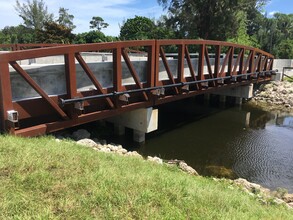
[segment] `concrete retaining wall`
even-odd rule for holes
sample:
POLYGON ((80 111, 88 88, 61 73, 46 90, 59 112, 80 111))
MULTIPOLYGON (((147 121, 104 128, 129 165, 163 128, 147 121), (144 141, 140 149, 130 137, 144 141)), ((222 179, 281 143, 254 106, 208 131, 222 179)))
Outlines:
MULTIPOLYGON (((293 68, 293 60, 289 59, 275 59, 274 62, 273 68, 274 70, 277 69, 279 73, 283 74, 283 68, 285 67, 289 67, 293 68)), ((293 76, 293 69, 287 69, 289 70, 285 70, 284 72, 286 75, 293 76)))

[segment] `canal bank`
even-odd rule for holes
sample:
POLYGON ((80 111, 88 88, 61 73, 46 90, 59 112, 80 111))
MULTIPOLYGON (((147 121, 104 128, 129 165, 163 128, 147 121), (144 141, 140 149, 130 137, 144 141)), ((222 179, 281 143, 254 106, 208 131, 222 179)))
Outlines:
POLYGON ((254 106, 250 102, 246 103, 241 106, 235 106, 232 99, 227 99, 226 104, 221 103, 218 97, 214 95, 209 102, 200 97, 184 100, 171 104, 162 105, 159 109, 159 129, 147 135, 145 144, 141 145, 136 145, 132 141, 132 129, 126 129, 126 136, 115 136, 114 132, 114 128, 111 124, 95 126, 97 124, 87 125, 86 129, 91 132, 91 137, 102 139, 101 143, 118 143, 124 145, 129 150, 134 150, 144 156, 159 157, 166 161, 177 159, 182 160, 195 169, 199 174, 204 176, 223 177, 231 179, 244 178, 251 182, 257 183, 272 190, 279 188, 285 188, 292 193, 293 171, 292 124, 292 115, 284 111, 273 112, 264 110, 254 106))
MULTIPOLYGON (((174 160, 164 160, 156 156, 152 157, 148 156, 144 158, 139 154, 135 151, 129 151, 125 149, 120 145, 108 144, 104 141, 96 139, 90 139, 91 134, 87 130, 81 129, 72 133, 70 136, 75 139, 77 144, 83 146, 90 148, 97 152, 108 153, 113 154, 117 154, 123 157, 133 157, 146 160, 159 165, 164 166, 171 167, 175 168, 176 167, 183 172, 193 176, 199 176, 196 170, 191 167, 182 160, 172 159, 174 160)), ((289 208, 293 208, 293 194, 288 194, 287 190, 280 188, 279 187, 276 191, 272 191, 258 184, 250 182, 242 178, 232 180, 220 178, 212 178, 211 180, 218 182, 222 182, 232 188, 238 187, 245 192, 255 197, 257 197, 260 202, 266 205, 277 204, 283 204, 289 208)), ((55 140, 61 144, 69 144, 68 139, 65 139, 59 136, 60 138, 55 140)), ((224 172, 219 172, 219 168, 216 175, 220 175, 224 172)))
POLYGON ((276 111, 289 112, 293 112, 293 83, 288 81, 275 81, 270 83, 261 85, 255 92, 255 96, 251 101, 250 103, 268 111, 276 111))
MULTIPOLYGON (((280 105, 277 111, 266 109, 260 103, 267 103, 268 95, 263 100, 258 94, 255 99, 240 106, 234 106, 234 99, 227 99, 224 105, 217 96, 212 96, 208 103, 203 97, 199 97, 159 106, 159 129, 147 135, 145 145, 136 145, 132 141, 132 130, 126 128, 126 136, 114 136, 114 127, 110 124, 101 126, 87 125, 87 129, 91 131, 91 135, 100 139, 102 143, 119 143, 131 150, 135 150, 145 157, 149 156, 161 158, 166 161, 177 159, 183 160, 201 175, 206 176, 223 177, 231 179, 243 178, 273 190, 284 188, 293 193, 293 160, 292 136, 293 128, 293 119, 288 106, 280 105)), ((256 93, 261 94, 268 89, 283 91, 286 87, 289 95, 291 90, 287 83, 274 83, 261 88, 256 93)), ((265 92, 271 95, 272 101, 274 98, 274 92, 265 92)), ((281 92, 285 100, 287 93, 281 92)))
POLYGON ((0 219, 12 219, 16 216, 20 219, 36 218, 47 219, 190 219, 230 219, 236 217, 242 219, 292 219, 293 212, 284 205, 278 205, 271 199, 261 200, 259 191, 255 189, 253 194, 246 194, 234 184, 230 183, 226 180, 217 180, 187 174, 182 172, 177 167, 147 161, 134 157, 125 157, 110 153, 98 152, 90 148, 78 145, 71 140, 55 141, 52 137, 26 138, 7 136, 0 136, 0 177, 1 181, 0 190, 1 199, 0 206, 0 219))

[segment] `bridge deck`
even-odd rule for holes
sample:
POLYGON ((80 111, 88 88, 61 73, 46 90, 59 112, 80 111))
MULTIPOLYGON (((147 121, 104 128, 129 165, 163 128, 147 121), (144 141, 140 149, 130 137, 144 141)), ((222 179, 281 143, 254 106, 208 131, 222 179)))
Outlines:
POLYGON ((113 116, 126 111, 153 106, 221 89, 249 84, 270 81, 273 73, 272 69, 274 57, 270 54, 255 48, 224 42, 196 40, 147 40, 145 41, 132 41, 78 45, 31 45, 0 45, 0 48, 11 48, 15 51, 0 54, 0 121, 1 131, 24 136, 33 136, 47 133, 113 116), (22 65, 21 61, 54 56, 64 56, 64 62, 60 64, 64 71, 64 82, 65 88, 63 94, 50 94, 38 80, 22 65), (110 85, 104 86, 102 81, 97 76, 97 71, 104 71, 93 69, 92 63, 85 60, 84 52, 90 52, 94 56, 100 53, 107 53, 111 59, 107 60, 111 67, 109 74, 111 75, 110 85), (23 89, 25 83, 39 96, 23 99, 15 99, 13 95, 16 89, 23 89), (131 56, 135 52, 139 57, 144 57, 143 61, 145 66, 139 70, 131 56), (86 90, 79 90, 79 82, 88 79, 94 89, 86 90), (124 83, 124 74, 130 74, 133 83, 124 83), (16 86, 14 74, 26 82, 16 86), (78 67, 82 70, 82 77, 77 77, 78 67), (167 56, 167 52, 172 52, 172 56, 167 56), (34 47, 42 47, 44 48, 26 49, 34 47))

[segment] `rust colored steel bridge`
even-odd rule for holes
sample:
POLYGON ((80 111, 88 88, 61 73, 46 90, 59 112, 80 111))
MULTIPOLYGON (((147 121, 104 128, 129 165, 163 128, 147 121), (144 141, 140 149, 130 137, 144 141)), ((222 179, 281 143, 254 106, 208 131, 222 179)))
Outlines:
POLYGON ((272 69, 274 57, 270 54, 258 49, 226 42, 199 40, 145 40, 143 41, 130 41, 77 45, 50 45, 46 44, 0 45, 4 51, 0 51, 0 121, 1 131, 16 135, 29 136, 35 136, 114 116, 127 111, 155 106, 165 103, 227 88, 236 87, 253 83, 263 83, 271 80, 274 73, 272 69), (66 92, 62 94, 48 94, 21 64, 21 61, 53 56, 60 56, 64 59, 63 66, 66 84, 66 92), (111 85, 104 87, 89 63, 83 55, 85 53, 97 54, 107 53, 112 66, 111 85), (24 80, 37 93, 38 97, 27 99, 13 99, 13 84, 12 71, 24 80), (90 80, 94 89, 83 91, 78 90, 77 83, 77 66, 82 68, 84 76, 90 80), (142 57, 146 65, 143 79, 134 64, 133 56, 142 57), (133 83, 128 84, 123 83, 123 66, 127 66, 127 70, 131 75, 133 83), (163 69, 166 77, 159 77, 163 69))

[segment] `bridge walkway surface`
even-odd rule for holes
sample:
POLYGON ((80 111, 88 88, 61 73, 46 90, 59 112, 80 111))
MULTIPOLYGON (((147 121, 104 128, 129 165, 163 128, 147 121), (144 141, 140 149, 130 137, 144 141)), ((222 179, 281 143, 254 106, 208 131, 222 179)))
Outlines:
POLYGON ((206 93, 213 93, 217 91, 270 81, 275 73, 272 69, 274 56, 259 49, 226 42, 199 40, 144 40, 77 45, 0 45, 5 51, 0 51, 0 127, 2 132, 24 136, 34 136, 48 133, 90 122, 112 117, 137 109, 153 107, 165 103, 206 93))

